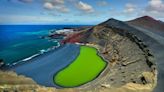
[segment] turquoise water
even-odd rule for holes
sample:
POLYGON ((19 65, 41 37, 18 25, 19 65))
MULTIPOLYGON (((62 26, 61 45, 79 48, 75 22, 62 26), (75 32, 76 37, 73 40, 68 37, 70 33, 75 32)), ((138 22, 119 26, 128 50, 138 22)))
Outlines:
POLYGON ((29 57, 39 52, 40 52, 40 50, 49 48, 58 44, 58 42, 53 42, 46 39, 42 39, 39 37, 43 36, 48 35, 49 31, 53 29, 54 30, 63 29, 61 28, 68 27, 76 27, 78 26, 74 26, 66 25, 68 26, 60 25, 0 25, 0 59, 3 59, 6 64, 10 64, 18 61, 29 57))

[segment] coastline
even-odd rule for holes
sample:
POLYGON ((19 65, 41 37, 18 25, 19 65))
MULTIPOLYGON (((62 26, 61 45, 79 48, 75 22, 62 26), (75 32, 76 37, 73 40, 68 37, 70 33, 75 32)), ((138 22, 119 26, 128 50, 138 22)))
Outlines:
POLYGON ((17 61, 16 61, 13 63, 9 64, 5 64, 2 68, 4 70, 9 67, 17 66, 18 65, 23 63, 23 64, 35 58, 39 57, 39 56, 50 52, 56 50, 61 47, 63 46, 60 44, 57 46, 53 46, 49 48, 45 49, 43 49, 39 50, 39 52, 32 55, 21 60, 17 61))
POLYGON ((59 87, 53 83, 53 75, 58 71, 59 71, 69 64, 75 59, 79 52, 79 46, 71 44, 65 44, 56 49, 52 50, 48 52, 38 56, 32 59, 27 62, 24 62, 8 68, 8 69, 5 70, 14 71, 20 75, 24 75, 31 78, 36 82, 41 85, 43 85, 48 87, 52 87, 61 88, 59 87), (64 54, 62 53, 65 52, 64 54), (65 58, 62 57, 64 56, 65 58))

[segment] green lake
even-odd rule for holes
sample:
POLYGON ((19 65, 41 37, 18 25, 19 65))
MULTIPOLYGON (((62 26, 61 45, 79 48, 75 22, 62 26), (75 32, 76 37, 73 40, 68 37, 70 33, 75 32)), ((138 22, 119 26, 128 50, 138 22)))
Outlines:
POLYGON ((86 83, 91 81, 98 77, 100 73, 104 70, 107 64, 107 62, 102 59, 97 53, 97 49, 96 49, 92 47, 85 46, 81 46, 80 48, 80 52, 79 56, 75 59, 75 61, 65 68, 57 73, 58 74, 54 75, 54 83, 62 87, 74 87, 79 86, 86 83))

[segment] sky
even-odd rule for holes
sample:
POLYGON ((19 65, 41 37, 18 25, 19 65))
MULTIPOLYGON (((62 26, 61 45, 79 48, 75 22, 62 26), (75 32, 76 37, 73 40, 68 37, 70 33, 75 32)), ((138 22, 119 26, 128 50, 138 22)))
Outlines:
POLYGON ((60 24, 68 25, 72 24, 77 25, 92 25, 100 23, 110 18, 113 18, 124 21, 130 20, 139 17, 147 15, 152 17, 156 19, 164 21, 164 0, 0 0, 0 24, 57 24, 62 25, 60 24))

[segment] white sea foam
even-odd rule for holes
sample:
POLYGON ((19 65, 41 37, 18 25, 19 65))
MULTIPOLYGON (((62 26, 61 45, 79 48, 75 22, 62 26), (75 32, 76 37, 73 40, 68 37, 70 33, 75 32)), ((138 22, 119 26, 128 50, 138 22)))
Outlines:
POLYGON ((59 47, 60 47, 60 43, 56 46, 54 46, 45 50, 44 49, 40 50, 40 52, 29 57, 14 63, 10 64, 7 65, 9 66, 13 66, 22 62, 25 62, 30 60, 36 57, 45 53, 53 50, 59 47))
POLYGON ((31 56, 20 61, 27 61, 41 54, 35 54, 31 56))

